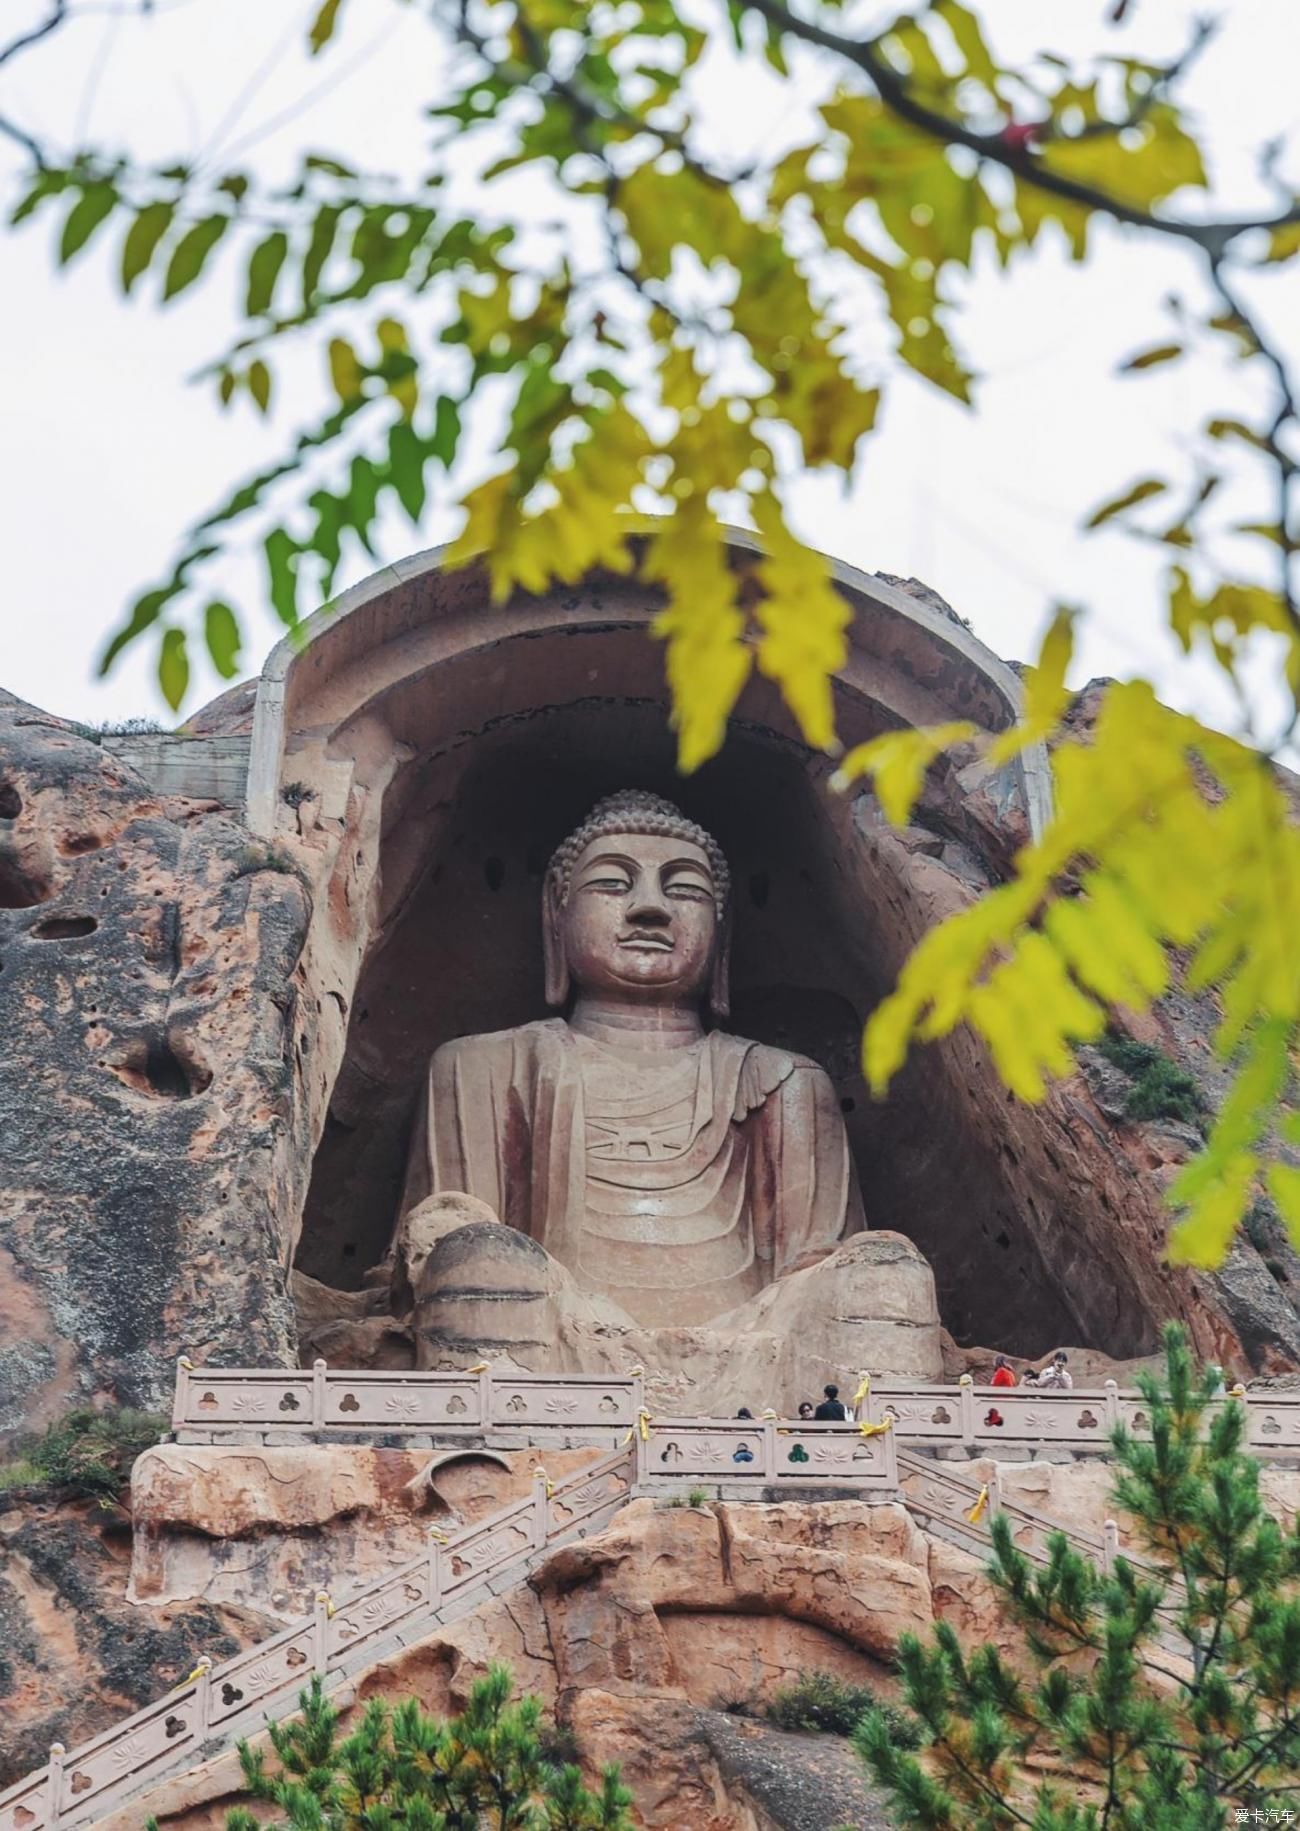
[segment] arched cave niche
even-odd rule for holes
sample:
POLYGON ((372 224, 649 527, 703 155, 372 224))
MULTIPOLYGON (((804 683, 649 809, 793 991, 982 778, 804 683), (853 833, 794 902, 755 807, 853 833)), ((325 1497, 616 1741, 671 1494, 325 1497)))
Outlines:
MULTIPOLYGON (((963 1034, 915 1053, 885 1102, 870 1099, 858 1069, 861 1026, 936 913, 998 875, 1026 830, 1026 784, 1018 777, 990 778, 961 757, 933 771, 909 834, 889 835, 871 796, 830 793, 831 762, 804 746, 771 686, 756 676, 741 698, 722 752, 689 780, 676 775, 659 652, 644 632, 655 605, 636 587, 603 578, 576 592, 516 602, 486 623, 479 584, 411 565, 411 576, 369 590, 378 612, 367 633, 354 614, 286 666, 278 778, 342 770, 371 813, 357 823, 357 861, 373 852, 366 938, 350 1002, 347 1035, 304 1207, 296 1266, 325 1285, 355 1291, 390 1245, 416 1105, 430 1053, 446 1039, 543 1017, 539 892, 549 854, 604 792, 639 785, 669 795, 717 835, 733 867, 733 1031, 813 1055, 835 1080, 871 1226, 909 1234, 934 1265, 942 1319, 957 1340, 1038 1353, 1063 1340, 1128 1355, 1152 1346, 1148 1305, 1123 1268, 1101 1260, 1114 1217, 1090 1213, 1091 1191, 1068 1185, 1039 1116, 1013 1103, 975 1042, 963 1034)), ((1000 663, 927 610, 914 621, 897 593, 865 581, 856 601, 850 658, 836 686, 838 725, 847 743, 901 724, 965 712, 995 730, 1011 717, 1000 663)), ((274 755, 266 724, 253 746, 274 755)))

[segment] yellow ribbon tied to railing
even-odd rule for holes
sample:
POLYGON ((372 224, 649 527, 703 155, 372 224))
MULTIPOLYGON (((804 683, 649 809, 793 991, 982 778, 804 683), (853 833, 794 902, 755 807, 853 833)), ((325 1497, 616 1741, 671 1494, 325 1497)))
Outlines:
POLYGON ((540 1479, 544 1484, 547 1499, 552 1498, 554 1491, 554 1485, 548 1476, 544 1468, 540 1466, 533 1466, 532 1475, 535 1480, 540 1479))
POLYGON ((989 1491, 987 1484, 982 1487, 974 1504, 965 1515, 970 1524, 979 1524, 988 1507, 989 1491))
POLYGON ((892 1414, 888 1414, 879 1422, 861 1421, 858 1426, 860 1434, 865 1438, 870 1438, 888 1432, 892 1429, 894 1420, 892 1414))
POLYGON ((870 1394, 870 1374, 864 1374, 858 1387, 853 1396, 852 1402, 854 1406, 860 1405, 870 1394))
POLYGON ((193 1670, 172 1689, 181 1689, 197 1681, 206 1672, 211 1669, 211 1661, 207 1657, 200 1660, 193 1670))
POLYGON ((636 1422, 622 1441, 620 1447, 629 1447, 638 1433, 643 1443, 649 1443, 651 1433, 650 1412, 643 1406, 638 1413, 636 1422))
POLYGON ((475 1375, 490 1371, 490 1363, 486 1361, 482 1361, 469 1368, 467 1372, 475 1375))
POLYGON ((430 1526, 427 1530, 427 1536, 441 1545, 446 1545, 449 1541, 447 1534, 434 1526, 430 1526))

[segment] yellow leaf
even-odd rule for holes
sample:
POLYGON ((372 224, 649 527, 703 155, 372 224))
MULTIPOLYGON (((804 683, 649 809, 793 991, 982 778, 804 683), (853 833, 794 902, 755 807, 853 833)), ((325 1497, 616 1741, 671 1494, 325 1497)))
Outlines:
POLYGON ((673 721, 679 735, 679 768, 689 773, 720 749, 729 715, 750 672, 753 658, 743 639, 744 619, 737 602, 737 582, 728 564, 723 531, 699 492, 688 497, 663 531, 652 536, 641 563, 641 575, 664 585, 669 602, 654 620, 653 629, 667 644, 666 670, 673 703, 673 721))
POLYGON ((855 747, 845 756, 833 779, 833 786, 842 789, 864 775, 868 775, 887 818, 896 826, 906 825, 923 786, 927 769, 945 750, 976 735, 979 728, 969 721, 954 721, 942 725, 889 732, 855 747))
POLYGON ((1300 220, 1275 227, 1270 233, 1269 248, 1263 260, 1268 263, 1285 262, 1300 253, 1300 220))
POLYGON ((1275 1163, 1268 1169, 1268 1181, 1270 1192, 1284 1220, 1293 1249, 1300 1251, 1300 1169, 1285 1164, 1275 1163))
POLYGON ((1073 631, 1075 612, 1066 607, 1058 607, 1043 641, 1037 664, 1025 677, 1023 713, 1019 723, 1000 735, 990 748, 989 758, 996 766, 1008 761, 1032 743, 1043 741, 1054 732, 1073 695, 1064 680, 1073 656, 1073 631))
POLYGON ((1101 526, 1120 513, 1166 490, 1168 486, 1158 479, 1148 478, 1135 483, 1119 496, 1109 500, 1093 512, 1084 524, 1084 528, 1089 531, 1101 526))
POLYGON ((1242 1152, 1226 1164, 1218 1177, 1197 1200, 1190 1214, 1174 1228, 1169 1240, 1168 1259, 1174 1265, 1184 1264, 1203 1269, 1216 1269, 1225 1257, 1250 1198, 1258 1168, 1258 1161, 1253 1153, 1242 1152))
POLYGON ((768 549, 754 570, 764 593, 754 613, 762 633, 757 654, 759 670, 778 683, 809 744, 824 751, 832 746, 835 734, 832 682, 847 653, 845 633, 850 619, 849 607, 832 582, 827 558, 791 536, 775 496, 765 492, 754 501, 754 515, 768 549))
POLYGON ((363 373, 354 349, 345 339, 335 338, 330 341, 328 348, 328 358, 331 381, 339 400, 346 404, 360 397, 362 391, 363 373))

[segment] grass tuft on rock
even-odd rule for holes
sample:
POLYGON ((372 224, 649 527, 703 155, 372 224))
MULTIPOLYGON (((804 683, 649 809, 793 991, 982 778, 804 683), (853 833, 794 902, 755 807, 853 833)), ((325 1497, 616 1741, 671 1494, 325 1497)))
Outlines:
POLYGON ((801 1671, 794 1683, 778 1689, 767 1708, 767 1718, 775 1727, 791 1731, 823 1733, 850 1737, 867 1711, 874 1711, 888 1724, 890 1739, 898 1748, 909 1749, 919 1746, 919 1731, 909 1715, 880 1699, 870 1687, 853 1685, 824 1670, 801 1671))
POLYGON ((125 1408, 98 1411, 79 1407, 39 1433, 17 1440, 14 1456, 0 1465, 0 1492, 11 1494, 34 1492, 62 1499, 88 1499, 111 1503, 120 1500, 128 1487, 132 1465, 141 1452, 157 1443, 168 1429, 168 1420, 159 1414, 125 1408))
POLYGON ((1205 1104, 1193 1077, 1156 1046, 1109 1033, 1097 1045, 1105 1059, 1127 1076, 1131 1083, 1125 1101, 1125 1114, 1139 1120, 1173 1119, 1193 1125, 1200 1125, 1205 1104))

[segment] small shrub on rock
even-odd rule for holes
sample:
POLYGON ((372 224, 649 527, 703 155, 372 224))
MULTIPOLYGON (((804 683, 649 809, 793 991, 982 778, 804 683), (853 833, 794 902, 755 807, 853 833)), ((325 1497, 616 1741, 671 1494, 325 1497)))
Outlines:
POLYGON ((794 1683, 778 1690, 767 1710, 768 1721, 785 1730, 852 1736, 866 1712, 873 1712, 889 1724, 891 1740, 900 1748, 913 1748, 919 1745, 919 1731, 910 1717, 878 1697, 869 1687, 853 1685, 823 1670, 801 1672, 794 1683))
POLYGON ((169 1426, 162 1415, 125 1408, 101 1411, 82 1408, 72 1411, 40 1434, 19 1440, 16 1458, 0 1466, 0 1491, 12 1493, 29 1490, 52 1494, 59 1498, 117 1502, 126 1490, 134 1461, 146 1449, 157 1443, 169 1426))
POLYGON ((1107 1060, 1129 1077, 1132 1084, 1125 1099, 1125 1113, 1132 1118, 1142 1120, 1172 1119, 1198 1126, 1204 1111, 1204 1101, 1192 1076, 1157 1047, 1111 1033, 1103 1038, 1098 1047, 1107 1060))

